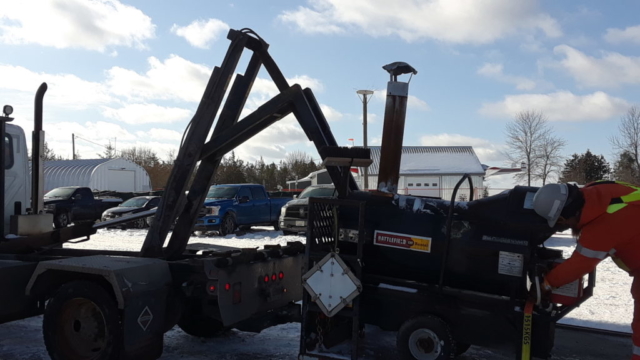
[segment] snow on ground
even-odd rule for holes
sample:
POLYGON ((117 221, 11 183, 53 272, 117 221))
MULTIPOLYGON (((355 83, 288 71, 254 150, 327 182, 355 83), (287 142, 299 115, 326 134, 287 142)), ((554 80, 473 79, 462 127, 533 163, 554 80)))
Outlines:
MULTIPOLYGON (((276 359, 281 360, 298 359, 300 324, 286 324, 267 329, 258 334, 240 332, 233 330, 215 339, 202 339, 189 336, 176 327, 166 333, 162 359, 175 360, 201 360, 213 358, 223 360, 253 359, 258 360, 276 359)), ((563 322, 578 325, 624 331, 630 331, 629 324, 632 318, 633 302, 630 294, 631 278, 608 259, 598 266, 597 281, 594 297, 570 314, 563 322)), ((42 316, 0 325, 0 360, 45 360, 49 358, 44 347, 41 331, 42 316)), ((303 236, 285 236, 279 231, 274 231, 267 228, 257 228, 243 235, 213 236, 193 236, 190 242, 239 247, 261 247, 266 244, 278 244, 285 245, 287 241, 306 241, 303 236)), ((136 251, 140 249, 147 232, 143 230, 100 230, 89 241, 65 246, 75 248, 136 251)), ((394 359, 398 356, 395 352, 395 334, 382 331, 374 327, 367 327, 365 354, 367 359, 394 359)), ((474 346, 458 360, 505 360, 514 358, 512 354, 504 354, 474 346)), ((570 255, 575 247, 575 241, 569 234, 558 234, 545 242, 548 247, 562 249, 566 258, 570 255)), ((599 359, 603 357, 576 354, 574 349, 567 350, 557 344, 553 360, 599 359)), ((630 348, 629 344, 613 343, 616 348, 630 348)), ((566 343, 573 343, 578 340, 570 339, 566 343)), ((560 331, 556 337, 564 334, 560 331)))
MULTIPOLYGON (((630 291, 633 278, 620 268, 608 257, 598 265, 596 273, 596 285, 593 296, 582 305, 568 314, 566 318, 559 322, 563 323, 619 331, 631 332, 630 324, 633 317, 633 301, 630 291)), ((570 256, 576 245, 576 240, 569 234, 562 233, 555 236, 546 241, 545 245, 551 248, 562 249, 565 259, 570 256)))

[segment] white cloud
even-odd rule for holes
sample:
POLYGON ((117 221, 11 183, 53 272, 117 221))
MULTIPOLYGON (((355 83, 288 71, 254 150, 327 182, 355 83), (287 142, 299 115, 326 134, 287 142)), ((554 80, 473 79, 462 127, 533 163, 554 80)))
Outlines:
POLYGON ((183 133, 173 130, 166 129, 160 128, 153 128, 147 131, 139 131, 135 133, 138 138, 147 138, 152 139, 156 141, 165 140, 165 141, 180 142, 183 136, 183 133))
POLYGON ((303 144, 308 142, 306 135, 298 123, 292 115, 290 115, 275 123, 237 148, 234 152, 243 159, 256 160, 262 156, 265 162, 270 163, 284 158, 290 145, 303 144))
POLYGON ((539 11, 536 0, 517 1, 503 0, 476 1, 472 0, 397 0, 392 3, 382 0, 308 0, 309 7, 300 6, 295 10, 285 11, 278 17, 282 21, 293 25, 301 31, 308 33, 336 34, 357 31, 376 37, 381 36, 398 36, 408 42, 430 39, 454 43, 472 43, 479 44, 490 43, 498 39, 518 33, 530 34, 538 30, 543 32, 547 37, 557 37, 563 34, 559 25, 549 14, 539 11))
POLYGON ((155 57, 150 57, 148 61, 150 69, 145 74, 139 74, 134 71, 115 66, 106 72, 108 77, 107 83, 112 93, 132 99, 148 100, 153 99, 170 99, 197 102, 201 100, 203 93, 212 71, 209 67, 191 62, 179 56, 172 54, 163 62, 155 57))
POLYGON ((129 104, 117 109, 115 108, 105 107, 103 110, 103 115, 108 118, 114 119, 120 121, 133 125, 153 123, 172 123, 187 120, 193 111, 187 109, 172 107, 165 107, 154 104, 129 104))
POLYGON ((524 77, 509 75, 504 74, 503 69, 503 65, 495 63, 486 63, 478 69, 477 73, 486 77, 498 80, 499 81, 515 85, 517 90, 533 90, 536 86, 536 82, 528 78, 524 77))
POLYGON ((604 35, 604 39, 609 42, 614 44, 625 43, 640 44, 640 25, 626 27, 624 30, 620 29, 611 28, 607 30, 606 34, 604 35))
POLYGON ((554 48, 554 53, 565 57, 554 65, 566 70, 580 85, 590 87, 614 87, 624 84, 640 84, 640 57, 630 57, 612 52, 603 52, 602 58, 597 58, 589 56, 578 50, 566 45, 559 45, 554 48))
POLYGON ((472 146, 477 155, 482 163, 491 163, 502 162, 506 160, 506 158, 503 153, 504 145, 495 143, 485 139, 466 136, 459 134, 454 134, 443 133, 443 134, 421 136, 420 141, 421 145, 428 146, 472 146))
POLYGON ((182 27, 175 24, 171 27, 171 32, 186 39, 191 45, 198 48, 207 49, 210 47, 211 43, 217 40, 220 36, 225 34, 230 28, 228 24, 220 20, 212 18, 206 21, 204 20, 196 20, 186 26, 182 27))
POLYGON ((115 0, 20 0, 22 1, 3 1, 0 17, 0 42, 11 44, 36 44, 58 48, 80 48, 103 52, 109 47, 120 46, 142 48, 146 47, 145 41, 155 36, 155 26, 152 22, 151 18, 138 9, 115 0))
POLYGON ((503 101, 483 104, 479 112, 485 116, 492 117, 511 118, 520 112, 530 110, 541 111, 551 121, 574 121, 607 120, 620 115, 627 111, 629 103, 623 99, 614 97, 600 91, 587 95, 576 95, 568 91, 559 91, 554 93, 544 94, 507 95, 503 101))
POLYGON ((327 121, 330 122, 339 121, 343 116, 343 114, 333 108, 323 104, 321 104, 320 107, 327 121))
POLYGON ((114 100, 109 93, 107 88, 103 84, 84 80, 74 75, 68 74, 57 74, 37 73, 20 66, 0 65, 0 89, 6 89, 20 92, 24 92, 24 96, 33 98, 36 91, 42 82, 47 82, 48 88, 45 97, 45 104, 75 109, 81 109, 96 105, 108 103, 114 100))

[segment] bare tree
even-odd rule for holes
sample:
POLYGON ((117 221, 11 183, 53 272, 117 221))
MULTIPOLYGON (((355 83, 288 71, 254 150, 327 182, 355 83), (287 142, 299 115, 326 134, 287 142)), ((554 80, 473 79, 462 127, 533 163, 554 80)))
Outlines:
POLYGON ((513 121, 507 125, 506 129, 508 152, 505 154, 510 162, 519 164, 524 163, 526 167, 526 172, 516 174, 515 177, 519 182, 526 181, 527 186, 531 186, 531 181, 540 165, 540 158, 539 151, 545 140, 550 137, 551 131, 547 124, 547 120, 543 113, 537 111, 529 110, 518 113, 513 121))
MULTIPOLYGON (((618 153, 619 161, 623 161, 632 162, 636 171, 640 168, 640 107, 632 106, 622 118, 618 126, 619 134, 610 138, 610 142, 612 146, 618 153), (625 158, 623 160, 623 154, 625 158)), ((640 174, 636 173, 632 177, 637 181, 639 180, 640 174)))
POLYGON ((550 134, 547 134, 542 140, 537 151, 538 165, 535 172, 535 179, 541 180, 543 185, 545 185, 547 181, 553 173, 559 173, 563 164, 563 156, 561 155, 561 151, 566 145, 566 141, 550 134))
POLYGON ((285 158, 284 162, 289 171, 290 180, 302 178, 307 176, 312 172, 320 169, 320 167, 314 162, 312 157, 307 153, 303 151, 298 150, 288 153, 285 158))

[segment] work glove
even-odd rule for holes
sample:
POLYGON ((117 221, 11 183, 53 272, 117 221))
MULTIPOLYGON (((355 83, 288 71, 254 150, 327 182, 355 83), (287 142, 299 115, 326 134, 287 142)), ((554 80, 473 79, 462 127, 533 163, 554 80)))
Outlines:
POLYGON ((528 297, 528 301, 534 301, 535 304, 540 305, 541 302, 549 298, 553 289, 544 277, 540 278, 541 277, 536 276, 530 287, 528 297))

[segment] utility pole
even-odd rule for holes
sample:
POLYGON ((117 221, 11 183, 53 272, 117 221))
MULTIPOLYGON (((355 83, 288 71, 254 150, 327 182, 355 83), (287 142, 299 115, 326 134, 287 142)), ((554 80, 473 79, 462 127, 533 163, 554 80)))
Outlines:
MULTIPOLYGON (((366 150, 367 146, 367 105, 370 98, 368 100, 367 96, 375 93, 371 90, 357 90, 357 94, 362 96, 361 100, 363 104, 363 146, 366 150)), ((368 190, 368 168, 364 167, 363 171, 364 181, 364 191, 368 190)))
POLYGON ((72 133, 72 159, 74 160, 76 159, 75 146, 75 135, 76 134, 72 133))

